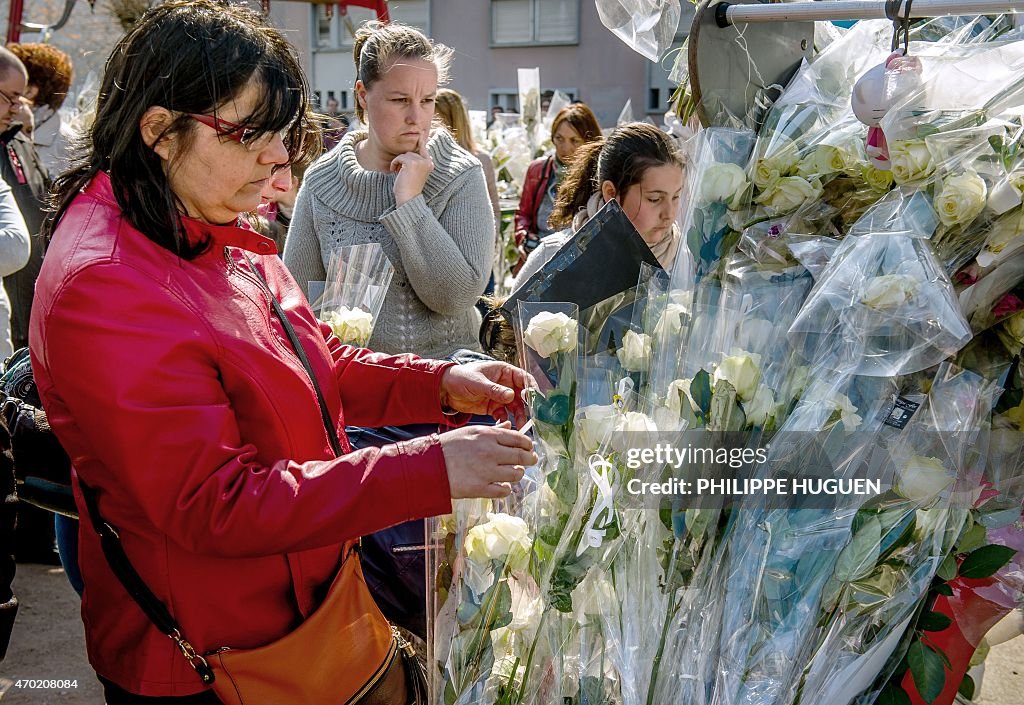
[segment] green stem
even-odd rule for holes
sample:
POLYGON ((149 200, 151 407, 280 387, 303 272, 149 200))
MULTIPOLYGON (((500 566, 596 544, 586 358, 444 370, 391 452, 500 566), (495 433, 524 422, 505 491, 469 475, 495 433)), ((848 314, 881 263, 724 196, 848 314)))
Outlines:
POLYGON ((652 663, 652 669, 646 705, 653 705, 657 681, 669 630, 671 625, 674 620, 680 605, 674 602, 679 588, 678 582, 675 578, 676 572, 676 564, 679 548, 679 539, 674 544, 673 552, 666 574, 669 578, 667 585, 668 602, 665 621, 660 634, 658 649, 652 663))
POLYGON ((522 701, 525 696, 526 687, 536 648, 541 636, 543 632, 543 626, 549 610, 545 609, 542 613, 538 626, 529 650, 523 676, 523 680, 518 694, 513 705, 521 705, 522 701))

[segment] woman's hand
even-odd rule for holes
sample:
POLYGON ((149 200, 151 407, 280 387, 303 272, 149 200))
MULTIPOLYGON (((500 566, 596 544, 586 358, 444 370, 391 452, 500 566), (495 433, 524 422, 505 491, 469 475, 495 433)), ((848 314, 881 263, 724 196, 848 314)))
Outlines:
POLYGON ((535 464, 538 460, 528 436, 511 429, 507 421, 494 426, 470 426, 440 434, 440 442, 446 464, 451 497, 455 499, 464 498, 500 498, 509 496, 511 492, 510 484, 517 483, 522 479, 526 466, 535 464))
POLYGON ((513 420, 519 428, 527 421, 528 414, 522 391, 528 389, 536 389, 537 383, 533 377, 521 369, 503 362, 491 361, 448 367, 442 376, 440 398, 442 408, 464 413, 489 415, 500 421, 513 420))
POLYGON ((391 171, 399 173, 393 188, 397 208, 421 193, 427 179, 433 168, 433 163, 426 148, 426 137, 421 137, 416 150, 399 155, 393 159, 390 165, 391 171))

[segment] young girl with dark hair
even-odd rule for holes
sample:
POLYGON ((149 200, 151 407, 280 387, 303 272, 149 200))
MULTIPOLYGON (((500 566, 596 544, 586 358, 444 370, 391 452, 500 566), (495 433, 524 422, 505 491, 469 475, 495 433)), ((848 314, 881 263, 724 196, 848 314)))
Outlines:
POLYGON ((544 239, 529 257, 513 283, 513 291, 542 267, 604 203, 615 198, 666 271, 670 271, 680 244, 679 230, 675 220, 678 214, 683 186, 683 159, 673 139, 650 124, 636 122, 619 126, 605 138, 581 146, 569 171, 559 188, 550 223, 564 230, 544 239))

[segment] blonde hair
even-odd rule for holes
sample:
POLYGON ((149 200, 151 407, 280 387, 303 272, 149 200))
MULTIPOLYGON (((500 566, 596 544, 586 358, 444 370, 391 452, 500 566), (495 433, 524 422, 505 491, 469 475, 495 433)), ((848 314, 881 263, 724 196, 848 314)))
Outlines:
POLYGON ((468 112, 463 98, 459 93, 451 89, 443 88, 436 93, 435 114, 451 133, 459 145, 471 153, 475 153, 477 149, 472 133, 468 112))
MULTIPOLYGON (((414 27, 402 24, 371 21, 360 27, 356 32, 353 53, 357 78, 367 89, 385 73, 394 59, 419 59, 433 63, 437 68, 439 85, 446 83, 453 52, 449 47, 435 43, 414 27)), ((365 111, 356 99, 356 114, 360 121, 365 122, 365 111)))

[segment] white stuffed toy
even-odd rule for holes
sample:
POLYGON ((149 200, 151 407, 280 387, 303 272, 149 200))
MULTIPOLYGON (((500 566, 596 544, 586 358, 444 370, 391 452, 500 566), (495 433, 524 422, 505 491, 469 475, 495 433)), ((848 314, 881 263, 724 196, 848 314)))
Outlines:
POLYGON ((890 170, 887 141, 879 123, 894 103, 920 85, 921 63, 916 57, 905 56, 903 50, 896 50, 888 57, 885 62, 870 69, 855 84, 851 100, 853 112, 858 119, 869 127, 865 150, 870 163, 879 170, 890 170))

